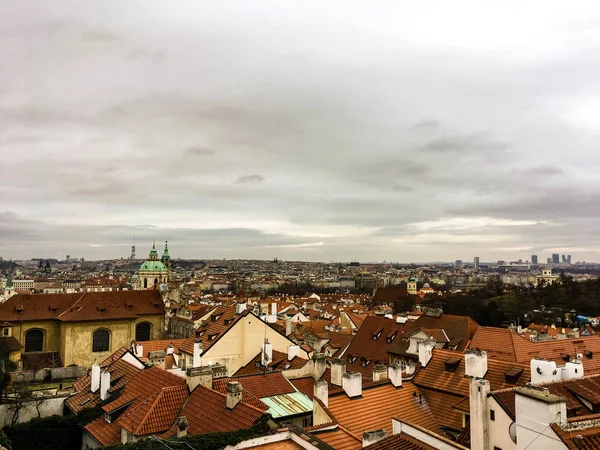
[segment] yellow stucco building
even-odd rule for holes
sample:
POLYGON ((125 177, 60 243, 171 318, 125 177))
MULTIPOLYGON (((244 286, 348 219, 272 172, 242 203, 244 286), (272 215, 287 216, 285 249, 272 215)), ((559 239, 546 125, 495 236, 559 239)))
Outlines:
POLYGON ((22 347, 21 352, 12 352, 10 356, 15 361, 47 358, 51 365, 76 365, 89 368, 95 361, 101 361, 121 347, 128 348, 134 339, 143 341, 164 338, 164 305, 159 292, 155 290, 142 291, 96 292, 69 294, 16 295, 0 305, 1 335, 14 337, 22 347))

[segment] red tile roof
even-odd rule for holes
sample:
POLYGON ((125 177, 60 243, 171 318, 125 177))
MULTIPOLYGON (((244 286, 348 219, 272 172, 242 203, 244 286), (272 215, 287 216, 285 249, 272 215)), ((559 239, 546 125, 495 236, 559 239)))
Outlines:
POLYGON ((370 450, 436 450, 435 448, 412 437, 401 433, 386 438, 365 447, 363 448, 370 450))
POLYGON ((243 389, 248 391, 257 398, 264 398, 277 395, 281 395, 296 392, 295 388, 285 376, 280 372, 269 372, 262 374, 250 375, 232 378, 223 378, 214 380, 213 385, 214 389, 220 392, 225 392, 228 381, 239 381, 242 385, 243 389))
MULTIPOLYGON (((272 353, 272 361, 269 365, 271 370, 280 370, 297 369, 302 367, 309 361, 298 356, 294 357, 291 361, 287 359, 287 354, 273 350, 272 353)), ((259 351, 256 357, 252 359, 249 363, 238 370, 234 375, 237 376, 255 374, 264 372, 264 367, 260 365, 262 356, 262 352, 259 351)))
MULTIPOLYGON (((234 409, 230 410, 226 408, 226 395, 211 389, 206 388, 199 384, 190 395, 180 414, 181 416, 185 416, 189 424, 188 433, 192 435, 219 432, 234 431, 240 429, 252 427, 256 421, 264 415, 264 411, 242 401, 236 405, 234 409)), ((166 439, 176 435, 176 424, 170 430, 163 435, 166 439)))
POLYGON ((578 354, 583 355, 582 362, 586 375, 600 373, 600 336, 596 335, 587 337, 544 341, 532 341, 508 329, 487 327, 480 327, 475 334, 471 343, 471 348, 477 348, 487 351, 489 359, 494 359, 506 361, 514 361, 528 364, 532 359, 541 358, 563 365, 565 356, 573 358, 578 354))
POLYGON ((413 423, 435 432, 439 432, 441 428, 431 412, 426 400, 418 396, 420 389, 409 382, 405 382, 402 387, 397 389, 390 383, 377 386, 367 389, 363 389, 361 398, 349 399, 345 393, 329 397, 329 409, 335 416, 339 423, 357 436, 361 436, 365 430, 378 429, 385 429, 390 436, 392 432, 392 418, 397 417, 409 423, 413 423))
POLYGON ((356 450, 362 448, 362 438, 352 433, 344 427, 339 426, 332 430, 316 431, 312 431, 312 434, 330 446, 337 450, 356 450))
POLYGON ((134 407, 130 408, 123 414, 119 418, 117 423, 128 431, 136 436, 142 436, 164 432, 168 430, 173 424, 188 396, 188 389, 186 385, 170 387, 163 388, 157 393, 148 398, 134 407))
POLYGON ((0 321, 18 322, 25 321, 50 320, 71 321, 83 321, 109 319, 130 319, 145 315, 164 314, 164 306, 159 291, 115 291, 113 292, 91 292, 71 294, 60 294, 16 295, 10 298, 0 305, 0 321))

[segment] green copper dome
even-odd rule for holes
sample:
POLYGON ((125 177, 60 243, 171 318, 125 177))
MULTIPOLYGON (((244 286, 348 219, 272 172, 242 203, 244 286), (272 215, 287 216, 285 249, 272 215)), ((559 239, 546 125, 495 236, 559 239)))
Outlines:
POLYGON ((160 261, 156 260, 150 260, 145 262, 141 265, 139 270, 142 271, 167 271, 167 266, 166 268, 165 264, 160 261))

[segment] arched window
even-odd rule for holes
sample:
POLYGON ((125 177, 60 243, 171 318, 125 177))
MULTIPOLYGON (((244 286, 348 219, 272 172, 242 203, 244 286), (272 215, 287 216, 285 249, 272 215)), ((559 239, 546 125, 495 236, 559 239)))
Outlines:
POLYGON ((25 335, 25 353, 32 352, 42 352, 43 350, 44 333, 43 330, 37 329, 33 329, 27 331, 25 335))
POLYGON ((150 323, 146 322, 144 322, 136 325, 136 338, 134 338, 138 341, 148 341, 152 338, 150 338, 151 327, 150 323))
POLYGON ((94 331, 93 338, 92 352, 105 352, 109 350, 109 344, 110 336, 108 331, 103 329, 94 331))
POLYGON ((144 278, 144 288, 147 288, 148 286, 148 279, 146 278, 144 278))
POLYGON ((155 278, 154 281, 154 285, 158 284, 158 278, 155 278))

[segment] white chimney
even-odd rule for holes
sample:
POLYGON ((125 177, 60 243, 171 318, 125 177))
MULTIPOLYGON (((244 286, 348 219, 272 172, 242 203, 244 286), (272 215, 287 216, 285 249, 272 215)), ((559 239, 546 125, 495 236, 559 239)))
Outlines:
POLYGON ((166 354, 169 355, 174 353, 174 348, 172 344, 169 344, 169 345, 166 350, 166 354))
POLYGON ((191 368, 187 369, 186 374, 186 381, 189 388, 190 392, 192 391, 200 384, 209 389, 212 389, 213 385, 212 381, 213 379, 213 374, 211 366, 203 366, 201 367, 191 368))
POLYGON ((378 430, 368 430, 364 431, 363 435, 362 448, 366 447, 387 437, 387 432, 383 429, 378 430))
POLYGON ((419 361, 423 367, 427 367, 428 364, 432 357, 432 353, 436 343, 434 340, 427 340, 423 341, 417 341, 418 353, 419 361))
POLYGON ((402 386, 402 369, 400 365, 398 364, 391 364, 388 368, 388 376, 393 386, 397 388, 402 386))
POLYGON ((277 303, 275 302, 271 304, 271 313, 273 316, 277 316, 277 303))
POLYGON ((91 372, 91 392, 95 393, 100 387, 100 376, 101 370, 99 365, 95 363, 92 367, 91 372))
POLYGON ((487 380, 479 378, 472 378, 469 380, 470 386, 470 393, 469 397, 470 407, 470 429, 471 449, 489 450, 489 444, 488 396, 490 392, 490 385, 487 380))
POLYGON ((288 346, 288 360, 290 360, 291 361, 294 357, 299 356, 300 352, 300 346, 298 345, 292 345, 288 346))
POLYGON ((107 371, 102 371, 100 377, 100 399, 103 401, 107 399, 108 397, 108 391, 110 388, 110 373, 107 371))
MULTIPOLYGON (((516 428, 516 439, 519 449, 532 448, 539 448, 536 443, 531 445, 537 438, 544 438, 545 443, 554 442, 545 434, 552 423, 556 423, 562 427, 566 427, 568 423, 567 417, 566 398, 549 393, 548 388, 537 388, 532 386, 530 387, 521 387, 516 390, 515 406, 516 428)), ((556 448, 547 444, 545 448, 556 448)), ((475 448, 472 443, 471 448, 475 448)))
POLYGON ((143 349, 143 343, 142 345, 139 341, 136 346, 135 352, 137 357, 139 358, 144 356, 143 349))
POLYGON ((388 371, 386 365, 382 364, 375 364, 373 368, 373 373, 372 378, 374 382, 385 380, 387 377, 388 371))
POLYGON ((236 314, 240 314, 246 310, 247 308, 247 303, 237 303, 236 306, 236 314))
POLYGON ((272 361, 272 344, 269 343, 268 339, 265 338, 261 354, 261 363, 264 367, 265 366, 269 365, 272 361))
POLYGON ((233 381, 229 381, 227 385, 226 392, 226 407, 231 410, 234 409, 241 400, 242 396, 242 386, 240 382, 233 381))
POLYGON ((202 342, 200 339, 196 339, 194 343, 193 352, 193 356, 192 367, 201 367, 202 342))
POLYGON ((316 380, 321 379, 327 368, 326 363, 326 358, 325 354, 321 353, 315 353, 312 358, 314 366, 313 367, 313 378, 316 380))
POLYGON ((362 376, 360 372, 348 372, 343 375, 342 381, 342 385, 343 389, 349 398, 353 398, 362 396, 362 376))
POLYGON ((331 384, 337 386, 342 386, 343 377, 346 373, 346 360, 339 358, 332 358, 330 361, 331 366, 330 371, 331 369, 331 384))
POLYGON ((314 397, 318 398, 327 408, 328 406, 328 384, 326 380, 314 380, 314 397))
POLYGON ((487 352, 478 350, 467 350, 465 353, 465 375, 469 377, 478 378, 484 378, 486 373, 488 369, 487 356, 487 352))

